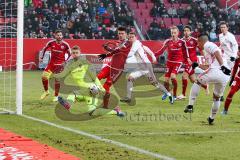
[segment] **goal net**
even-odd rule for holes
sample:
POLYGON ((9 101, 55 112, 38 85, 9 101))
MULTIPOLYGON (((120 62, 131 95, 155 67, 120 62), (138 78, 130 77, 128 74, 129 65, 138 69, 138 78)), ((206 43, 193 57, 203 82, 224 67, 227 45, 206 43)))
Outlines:
POLYGON ((18 3, 21 3, 21 1, 13 0, 0 0, 0 113, 16 113, 21 114, 22 100, 22 71, 22 50, 23 34, 19 32, 18 25, 18 18, 19 14, 18 3), (21 43, 21 45, 18 44, 21 43))

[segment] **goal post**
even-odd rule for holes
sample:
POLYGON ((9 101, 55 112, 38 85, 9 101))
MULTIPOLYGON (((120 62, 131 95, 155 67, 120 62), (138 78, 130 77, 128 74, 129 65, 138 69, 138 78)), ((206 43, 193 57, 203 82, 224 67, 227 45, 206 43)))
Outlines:
POLYGON ((17 6, 17 50, 16 73, 16 112, 18 115, 22 115, 22 107, 23 83, 23 45, 24 25, 24 0, 18 0, 17 6))
POLYGON ((0 114, 15 114, 22 115, 23 91, 23 38, 24 32, 23 28, 24 24, 24 0, 4 0, 0 2, 0 114))

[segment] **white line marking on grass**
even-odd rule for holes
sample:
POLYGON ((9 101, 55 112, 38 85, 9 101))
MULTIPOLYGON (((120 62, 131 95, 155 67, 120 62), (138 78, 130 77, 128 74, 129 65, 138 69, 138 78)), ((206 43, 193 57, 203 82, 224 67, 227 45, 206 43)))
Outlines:
POLYGON ((120 133, 112 134, 111 133, 107 134, 96 134, 94 135, 101 136, 141 136, 158 135, 178 135, 195 134, 215 134, 232 133, 240 133, 240 130, 221 130, 217 131, 198 131, 192 132, 188 131, 184 132, 156 132, 148 133, 150 132, 146 133, 134 133, 136 134, 128 133, 124 134, 120 133))
POLYGON ((74 129, 67 127, 56 124, 45 120, 43 120, 33 117, 25 115, 21 115, 22 117, 35 121, 43 123, 48 125, 51 126, 67 131, 81 135, 97 140, 112 144, 113 144, 120 147, 125 148, 129 150, 132 150, 139 153, 150 156, 156 158, 158 158, 164 160, 174 160, 176 159, 160 154, 156 153, 146 150, 126 144, 116 141, 108 139, 92 134, 79 130, 74 129))

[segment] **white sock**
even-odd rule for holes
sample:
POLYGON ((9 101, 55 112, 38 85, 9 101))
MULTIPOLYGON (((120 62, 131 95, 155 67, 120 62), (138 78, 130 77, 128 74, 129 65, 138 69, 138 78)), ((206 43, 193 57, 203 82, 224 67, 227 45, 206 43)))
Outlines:
POLYGON ((171 96, 171 93, 169 92, 168 91, 164 86, 165 85, 163 85, 159 83, 158 83, 154 86, 157 88, 162 92, 168 95, 169 96, 171 96))
POLYGON ((132 98, 133 84, 134 83, 130 80, 128 80, 127 83, 127 96, 130 100, 132 98))
POLYGON ((220 100, 218 101, 214 100, 212 105, 210 117, 212 119, 214 119, 219 109, 221 104, 220 100))
POLYGON ((191 88, 189 99, 189 105, 194 105, 196 98, 198 95, 200 91, 200 86, 198 84, 194 83, 191 88))

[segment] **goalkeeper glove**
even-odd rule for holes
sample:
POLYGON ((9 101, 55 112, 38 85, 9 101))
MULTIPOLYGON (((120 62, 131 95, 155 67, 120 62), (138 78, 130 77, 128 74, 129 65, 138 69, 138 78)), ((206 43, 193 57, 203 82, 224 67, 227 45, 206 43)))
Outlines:
POLYGON ((193 70, 200 65, 196 62, 193 62, 192 65, 193 70))
POLYGON ((98 54, 98 58, 101 62, 103 60, 108 56, 105 54, 100 54, 99 56, 98 54))
POLYGON ((234 57, 230 57, 230 61, 233 62, 237 59, 234 57))
POLYGON ((234 77, 232 76, 229 83, 229 86, 231 86, 234 80, 234 77))
POLYGON ((226 75, 230 75, 231 74, 231 70, 226 67, 223 65, 221 67, 222 72, 226 75))

